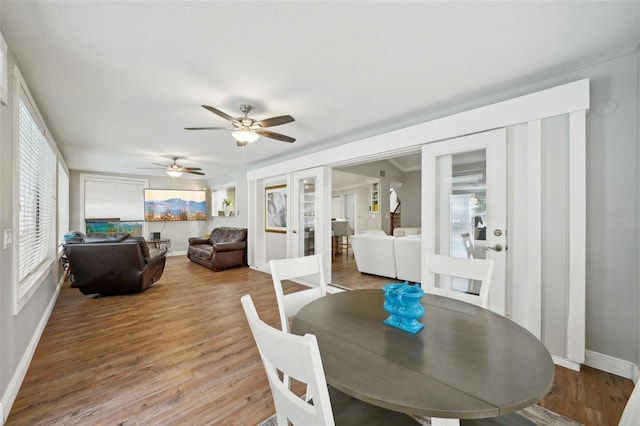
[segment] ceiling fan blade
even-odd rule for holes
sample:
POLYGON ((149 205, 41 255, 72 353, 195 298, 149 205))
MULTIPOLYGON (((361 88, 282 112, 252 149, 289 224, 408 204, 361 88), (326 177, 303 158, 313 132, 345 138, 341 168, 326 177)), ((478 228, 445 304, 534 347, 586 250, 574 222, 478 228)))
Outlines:
POLYGON ((210 106, 204 105, 202 105, 204 108, 213 113, 229 121, 234 122, 235 118, 217 109, 210 106))
POLYGON ((165 168, 170 167, 170 165, 157 163, 152 162, 152 164, 165 168))
POLYGON ((231 128, 221 127, 185 127, 185 130, 235 130, 231 128))
POLYGON ((185 170, 183 170, 183 172, 197 175, 205 175, 205 173, 197 171, 185 170))
POLYGON ((183 167, 182 170, 185 171, 198 171, 203 169, 196 167, 195 167, 183 167))
POLYGON ((285 142, 291 143, 295 142, 296 139, 282 134, 265 130, 256 130, 255 133, 262 135, 266 137, 278 140, 285 142))
POLYGON ((295 120, 292 116, 288 115, 284 115, 284 116, 273 117, 268 119, 263 120, 256 122, 263 128, 277 126, 295 121, 295 120))
POLYGON ((159 170, 166 169, 166 166, 162 166, 164 167, 137 167, 137 169, 146 169, 159 170))

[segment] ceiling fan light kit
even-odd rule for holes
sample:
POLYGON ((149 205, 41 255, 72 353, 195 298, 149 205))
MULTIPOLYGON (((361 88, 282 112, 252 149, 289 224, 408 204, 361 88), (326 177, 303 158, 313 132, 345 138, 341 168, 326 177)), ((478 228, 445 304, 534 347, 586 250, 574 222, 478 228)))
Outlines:
POLYGON ((243 146, 249 143, 255 142, 260 136, 260 135, 250 130, 246 129, 237 130, 232 132, 232 136, 236 139, 236 141, 243 144, 243 146))
POLYGON ((183 173, 181 171, 175 170, 167 170, 166 173, 171 177, 178 177, 182 176, 183 173))
POLYGON ((206 105, 202 105, 202 107, 224 119, 230 122, 233 126, 232 128, 216 127, 186 127, 185 130, 231 130, 233 136, 237 143, 237 146, 241 147, 254 142, 261 136, 290 143, 295 142, 294 138, 281 134, 265 130, 263 128, 277 126, 295 121, 295 119, 289 115, 273 117, 268 119, 258 121, 252 118, 248 117, 248 113, 252 110, 252 106, 247 104, 241 104, 240 109, 244 116, 235 118, 213 107, 206 105))

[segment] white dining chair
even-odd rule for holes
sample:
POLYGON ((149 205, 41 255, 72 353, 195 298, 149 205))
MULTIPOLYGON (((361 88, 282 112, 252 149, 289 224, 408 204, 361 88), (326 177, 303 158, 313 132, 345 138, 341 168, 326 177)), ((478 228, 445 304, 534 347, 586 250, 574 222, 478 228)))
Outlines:
POLYGON ((619 426, 636 426, 640 424, 640 385, 636 384, 624 409, 623 413, 619 422, 619 426))
POLYGON ((470 235, 467 231, 467 233, 462 233, 461 236, 462 236, 464 245, 467 253, 467 257, 471 259, 472 258, 474 258, 473 254, 474 246, 472 241, 471 240, 470 235))
POLYGON ((321 256, 317 254, 308 256, 292 258, 272 260, 269 263, 276 296, 280 317, 282 331, 289 332, 289 317, 293 316, 304 306, 317 298, 325 296, 327 287, 324 276, 321 256), (284 294, 282 285, 282 281, 311 276, 318 275, 319 286, 291 293, 284 294))
POLYGON ((290 423, 296 425, 405 425, 414 425, 418 424, 407 415, 378 407, 353 398, 327 386, 318 344, 315 336, 310 334, 302 336, 292 334, 276 329, 265 323, 259 318, 250 295, 245 295, 240 299, 260 354, 265 369, 275 405, 277 425, 286 426, 290 423), (279 376, 279 372, 293 377, 307 385, 307 391, 312 399, 312 403, 301 398, 289 389, 279 376))
MULTIPOLYGON (((488 308, 488 299, 494 264, 493 259, 475 259, 461 258, 435 254, 430 254, 427 258, 427 268, 429 275, 426 285, 423 283, 424 290, 428 293, 444 296, 480 306, 484 308, 488 308), (448 285, 440 286, 436 285, 436 275, 454 278, 456 277, 479 282, 480 286, 479 294, 474 294, 455 290, 451 288, 450 281, 448 285)), ((440 284, 447 280, 440 279, 440 284)))

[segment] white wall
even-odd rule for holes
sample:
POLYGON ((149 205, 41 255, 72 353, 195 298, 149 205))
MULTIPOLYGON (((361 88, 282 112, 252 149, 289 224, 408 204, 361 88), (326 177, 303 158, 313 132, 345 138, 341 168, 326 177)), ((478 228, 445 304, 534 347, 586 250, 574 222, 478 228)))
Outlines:
MULTIPOLYGON (((636 206, 635 210, 636 224, 636 250, 635 254, 636 268, 636 309, 634 322, 636 326, 636 355, 635 362, 636 366, 634 372, 634 381, 637 383, 640 378, 640 369, 637 368, 640 366, 640 166, 640 149, 636 149, 636 206)), ((640 146, 640 49, 638 49, 636 56, 636 146, 640 146)))
POLYGON ((411 172, 405 172, 402 186, 396 189, 396 191, 401 201, 401 227, 421 227, 421 199, 422 195, 421 190, 421 171, 413 171, 411 172))

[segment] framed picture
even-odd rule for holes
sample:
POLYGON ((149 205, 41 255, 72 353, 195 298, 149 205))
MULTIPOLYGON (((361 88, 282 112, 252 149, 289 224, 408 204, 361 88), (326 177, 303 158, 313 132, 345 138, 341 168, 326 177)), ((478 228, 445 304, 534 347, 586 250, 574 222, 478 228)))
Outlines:
POLYGON ((275 232, 286 233, 287 223, 287 185, 278 185, 278 186, 265 187, 265 232, 275 232))

